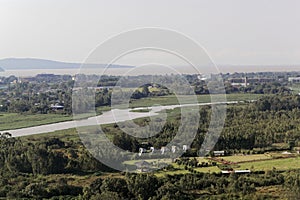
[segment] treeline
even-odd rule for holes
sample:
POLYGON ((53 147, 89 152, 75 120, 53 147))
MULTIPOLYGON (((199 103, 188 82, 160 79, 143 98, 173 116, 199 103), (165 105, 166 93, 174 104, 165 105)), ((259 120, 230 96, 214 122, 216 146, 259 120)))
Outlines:
POLYGON ((288 95, 284 96, 280 95, 273 95, 275 96, 264 97, 260 99, 253 105, 257 110, 262 111, 289 111, 296 110, 300 109, 300 96, 298 95, 288 95))
POLYGON ((0 134, 0 163, 1 175, 6 174, 30 173, 35 175, 44 174, 42 175, 65 173, 79 173, 91 171, 113 171, 91 156, 86 149, 81 149, 82 145, 80 141, 76 142, 72 141, 64 142, 57 138, 51 138, 44 141, 39 141, 34 143, 30 142, 26 143, 22 142, 19 138, 13 138, 7 133, 0 134))
POLYGON ((131 174, 127 173, 117 174, 117 177, 95 177, 92 182, 84 185, 77 185, 69 184, 71 178, 59 178, 55 180, 50 180, 45 178, 36 183, 32 177, 20 176, 18 178, 19 184, 11 186, 10 190, 5 190, 5 188, 10 187, 8 179, 3 177, 0 182, 1 186, 0 193, 1 197, 14 198, 41 199, 45 198, 50 199, 99 200, 178 200, 187 199, 185 200, 201 199, 272 199, 276 198, 285 199, 298 199, 300 196, 300 182, 299 171, 290 171, 283 173, 274 170, 259 174, 238 175, 236 174, 225 175, 204 173, 190 174, 185 174, 161 177, 159 178, 152 174, 131 174), (273 187, 281 191, 271 193, 262 193, 257 190, 264 187, 273 187))
MULTIPOLYGON (((28 113, 37 114, 35 113, 45 114, 49 113, 72 114, 72 97, 74 81, 69 81, 67 82, 54 83, 50 84, 45 82, 39 83, 16 83, 5 89, 0 90, 0 112, 28 113), (63 106, 62 109, 57 109, 52 106, 63 106)), ((136 89, 125 89, 115 94, 121 99, 129 96, 132 99, 137 99, 149 97, 169 95, 170 93, 166 88, 156 85, 147 84, 136 89)), ((111 106, 111 100, 112 90, 108 88, 103 88, 101 89, 97 89, 95 93, 95 98, 92 103, 88 98, 78 99, 81 101, 76 101, 73 106, 77 109, 75 110, 84 112, 91 106, 95 105, 96 107, 105 106, 111 106)), ((86 87, 79 90, 85 91, 90 90, 95 90, 95 88, 90 88, 86 87)))
MULTIPOLYGON (((199 79, 198 75, 184 75, 183 77, 178 75, 152 76, 138 76, 128 77, 110 76, 82 75, 76 76, 77 83, 68 75, 49 75, 38 75, 31 81, 19 82, 18 78, 13 76, 7 77, 2 77, 0 86, 3 85, 0 90, 0 112, 31 113, 42 113, 40 114, 53 113, 72 114, 72 98, 73 86, 80 86, 77 90, 95 90, 95 86, 99 86, 95 94, 95 98, 92 103, 87 99, 82 99, 74 104, 76 110, 84 112, 90 108, 87 107, 95 105, 96 107, 103 106, 111 106, 111 101, 112 87, 116 86, 116 94, 121 99, 127 98, 136 99, 151 97, 168 95, 173 94, 176 89, 176 94, 190 94, 194 93, 199 95, 204 94, 209 94, 210 92, 206 81, 199 79), (52 107, 56 105, 64 107, 58 110, 52 107), (118 89, 123 88, 119 92, 118 89), (187 88, 191 88, 190 92, 187 88)), ((245 87, 236 87, 229 84, 225 84, 225 91, 227 94, 234 93, 272 94, 289 94, 290 90, 285 82, 272 82, 268 83, 261 83, 251 84, 245 87)), ((224 78, 226 82, 226 76, 223 75, 224 78)))
MULTIPOLYGON (((250 150, 249 153, 262 153, 268 150, 272 150, 274 143, 286 143, 289 150, 300 143, 300 108, 300 97, 296 95, 285 96, 277 95, 262 98, 262 99, 248 104, 228 105, 225 125, 214 149, 217 150, 226 150, 229 152, 234 152, 234 150, 250 150)), ((158 123, 151 125, 150 130, 160 130, 158 134, 145 140, 139 139, 126 135, 116 126, 109 130, 108 134, 114 133, 112 136, 115 144, 120 146, 129 151, 137 151, 137 143, 147 142, 152 146, 158 149, 167 144, 173 139, 177 132, 181 122, 180 113, 177 108, 162 129, 158 128, 162 125, 158 123)), ((200 149, 208 129, 211 115, 211 110, 210 106, 202 106, 200 109, 200 121, 196 137, 191 146, 192 149, 200 149)), ((143 126, 145 122, 138 119, 137 123, 143 126)), ((135 128, 129 130, 133 135, 137 131, 135 128)), ((187 155, 197 156, 197 151, 187 155)), ((186 127, 186 130, 193 130, 193 127, 186 127)))
POLYGON ((284 84, 277 82, 273 81, 275 82, 265 83, 260 83, 252 84, 245 86, 236 87, 226 83, 225 88, 227 94, 236 93, 242 93, 261 94, 290 94, 291 92, 289 88, 284 84))

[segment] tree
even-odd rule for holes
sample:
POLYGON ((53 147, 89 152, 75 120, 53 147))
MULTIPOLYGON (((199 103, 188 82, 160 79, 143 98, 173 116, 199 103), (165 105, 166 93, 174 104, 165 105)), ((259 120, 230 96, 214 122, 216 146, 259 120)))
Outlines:
POLYGON ((102 193, 107 192, 112 192, 116 193, 120 197, 123 199, 124 199, 128 198, 129 194, 128 188, 127 187, 127 183, 125 179, 119 178, 106 178, 108 179, 104 179, 100 188, 102 192, 102 193))
POLYGON ((133 195, 139 199, 144 200, 146 200, 155 195, 155 191, 157 190, 160 185, 157 179, 154 175, 148 174, 133 174, 127 177, 127 179, 128 189, 133 195))

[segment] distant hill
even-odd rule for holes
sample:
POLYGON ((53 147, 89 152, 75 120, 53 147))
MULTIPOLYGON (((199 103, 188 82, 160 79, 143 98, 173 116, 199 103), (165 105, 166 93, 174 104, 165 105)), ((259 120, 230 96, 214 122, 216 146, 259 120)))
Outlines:
MULTIPOLYGON (((5 70, 11 70, 30 69, 77 69, 82 65, 79 63, 70 63, 55 61, 42 59, 24 58, 9 58, 5 59, 1 59, 0 62, 0 66, 5 70)), ((104 67, 107 65, 105 64, 88 64, 88 68, 94 68, 104 67)), ((118 65, 112 65, 111 68, 131 68, 134 66, 118 65)))
MULTIPOLYGON (((79 63, 71 63, 55 61, 42 59, 26 58, 7 58, 5 59, 0 59, 0 72, 8 70, 15 70, 38 69, 77 69, 82 65, 79 63)), ((220 72, 224 73, 245 72, 263 72, 270 71, 300 71, 300 65, 228 65, 218 64, 217 66, 220 72)), ((104 68, 107 64, 89 64, 85 67, 92 68, 104 68)), ((119 69, 126 68, 134 68, 134 66, 122 65, 113 65, 109 68, 115 68, 119 69)), ((175 69, 180 71, 186 67, 184 66, 173 66, 175 69)), ((199 68, 202 70, 202 73, 210 73, 211 71, 209 70, 206 72, 204 67, 199 68)), ((152 74, 154 70, 150 69, 148 71, 144 71, 145 74, 149 73, 152 74)), ((169 72, 161 71, 162 74, 169 72)), ((186 73, 190 73, 187 69, 186 73)), ((192 74, 196 71, 192 70, 192 74)))

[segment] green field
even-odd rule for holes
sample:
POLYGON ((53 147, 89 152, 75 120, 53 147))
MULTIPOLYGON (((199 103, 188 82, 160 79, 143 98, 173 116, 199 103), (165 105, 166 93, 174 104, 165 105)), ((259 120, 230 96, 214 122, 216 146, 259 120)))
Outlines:
POLYGON ((279 153, 273 153, 272 154, 268 154, 246 155, 237 155, 221 157, 219 158, 229 161, 234 162, 239 164, 237 165, 233 165, 231 166, 235 169, 250 169, 256 171, 262 171, 271 170, 274 168, 278 170, 282 170, 299 169, 300 167, 300 157, 282 158, 277 158, 276 160, 276 157, 281 156, 283 155, 279 153))
MULTIPOLYGON (((162 163, 166 163, 170 164, 171 163, 171 159, 144 159, 146 160, 142 160, 150 163, 155 163, 159 162, 162 163)), ((140 160, 128 160, 130 161, 125 161, 124 164, 131 165, 133 165, 137 162, 142 161, 140 160)))
POLYGON ((194 168, 197 172, 208 173, 218 173, 222 171, 216 166, 212 166, 210 167, 204 167, 198 168, 194 168))
POLYGON ((73 118, 72 116, 59 114, 37 114, 31 115, 33 114, 27 114, 7 113, 4 113, 0 114, 0 129, 1 131, 6 130, 22 128, 27 127, 36 126, 45 124, 49 124, 59 122, 72 120, 73 118))
POLYGON ((170 171, 163 171, 155 172, 154 174, 158 177, 163 177, 167 175, 175 175, 182 174, 186 174, 191 173, 187 170, 181 169, 180 170, 170 171))
POLYGON ((294 158, 286 158, 269 160, 252 162, 243 163, 239 164, 239 169, 250 169, 256 171, 262 171, 271 170, 274 168, 277 170, 284 170, 299 169, 300 167, 300 157, 296 157, 294 158))
POLYGON ((254 154, 256 155, 238 155, 228 156, 220 157, 220 158, 225 160, 227 161, 234 162, 238 163, 239 162, 256 161, 259 160, 272 159, 271 155, 263 154, 256 154, 258 155, 254 154))
MULTIPOLYGON (((155 105, 174 105, 178 104, 178 100, 176 96, 174 95, 167 95, 169 96, 153 97, 140 99, 136 100, 132 100, 130 104, 130 107, 134 108, 139 107, 145 107, 155 105)), ((263 96, 262 94, 227 94, 226 97, 227 101, 243 101, 256 100, 263 96)), ((211 95, 197 95, 198 103, 206 103, 211 102, 211 95)), ((177 97, 181 97, 183 102, 181 102, 187 104, 190 103, 194 103, 193 99, 190 98, 190 96, 179 96, 177 97)))
POLYGON ((80 140, 79 136, 75 128, 71 129, 69 129, 56 131, 48 133, 39 134, 27 136, 19 137, 25 142, 29 141, 33 142, 36 141, 42 141, 51 138, 58 138, 61 140, 66 142, 71 141, 76 141, 76 142, 80 140))

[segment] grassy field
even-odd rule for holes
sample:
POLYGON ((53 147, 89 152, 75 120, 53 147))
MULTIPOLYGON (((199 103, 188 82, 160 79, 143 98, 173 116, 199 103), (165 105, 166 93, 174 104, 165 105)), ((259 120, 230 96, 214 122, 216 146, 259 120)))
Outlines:
POLYGON ((271 159, 273 158, 269 155, 263 154, 259 154, 255 155, 238 155, 230 156, 220 157, 220 158, 225 160, 227 161, 234 162, 238 162, 236 163, 240 162, 251 161, 255 161, 267 159, 271 159))
POLYGON ((212 166, 210 167, 204 167, 198 168, 194 168, 197 172, 208 173, 218 173, 222 171, 216 166, 212 166))
POLYGON ((67 142, 72 140, 75 141, 79 141, 80 139, 78 133, 77 135, 77 131, 74 127, 73 129, 69 129, 57 131, 52 132, 48 133, 38 134, 34 135, 26 136, 21 137, 21 138, 24 142, 29 141, 33 142, 38 141, 42 141, 46 139, 53 138, 58 138, 63 141, 67 142))
POLYGON ((57 122, 68 121, 73 119, 72 116, 67 115, 55 114, 33 114, 35 115, 29 114, 31 115, 12 113, 3 113, 1 114, 0 115, 0 129, 1 131, 6 130, 22 128, 26 127, 35 126, 46 124, 56 123, 57 122))
MULTIPOLYGON (((154 163, 158 162, 162 163, 166 163, 170 164, 171 163, 171 159, 146 159, 142 161, 146 161, 150 163, 154 163)), ((123 163, 129 165, 133 165, 137 162, 139 162, 142 160, 128 160, 130 161, 126 161, 123 163)))
POLYGON ((158 177, 163 177, 167 175, 175 175, 182 174, 186 174, 191 173, 187 170, 181 169, 180 170, 170 171, 163 171, 155 172, 154 174, 158 177))
MULTIPOLYGON (((61 130, 45 133, 32 135, 19 137, 24 141, 42 141, 46 139, 53 138, 58 138, 63 141, 66 142, 70 142, 68 141, 72 140, 76 142, 80 141, 80 138, 76 129, 77 128, 73 128, 69 129, 61 130)), ((111 140, 112 140, 113 136, 113 134, 118 133, 118 131, 122 131, 121 130, 114 128, 115 127, 111 124, 101 125, 102 130, 106 133, 106 137, 111 140)), ((96 126, 86 126, 88 127, 84 127, 84 131, 90 132, 91 133, 96 130, 97 130, 96 126)), ((97 140, 101 141, 101 139, 99 135, 97 135, 97 140)), ((83 131, 83 129, 80 130, 83 131)))
MULTIPOLYGON (((155 105, 174 105, 178 104, 178 100, 176 96, 174 95, 168 95, 170 96, 153 97, 149 98, 145 98, 131 101, 130 107, 134 108, 139 107, 145 107, 155 105)), ((262 94, 228 94, 226 95, 227 101, 243 101, 256 100, 263 96, 262 94)), ((211 96, 209 95, 197 95, 198 101, 200 103, 206 103, 211 102, 211 96)), ((182 97, 183 103, 187 104, 190 103, 195 103, 192 99, 187 96, 180 96, 178 97, 182 97)))
POLYGON ((300 157, 296 157, 294 158, 286 158, 269 160, 252 162, 243 163, 239 164, 239 169, 250 169, 256 171, 262 171, 271 170, 274 168, 277 170, 284 170, 299 169, 300 167, 300 157))

